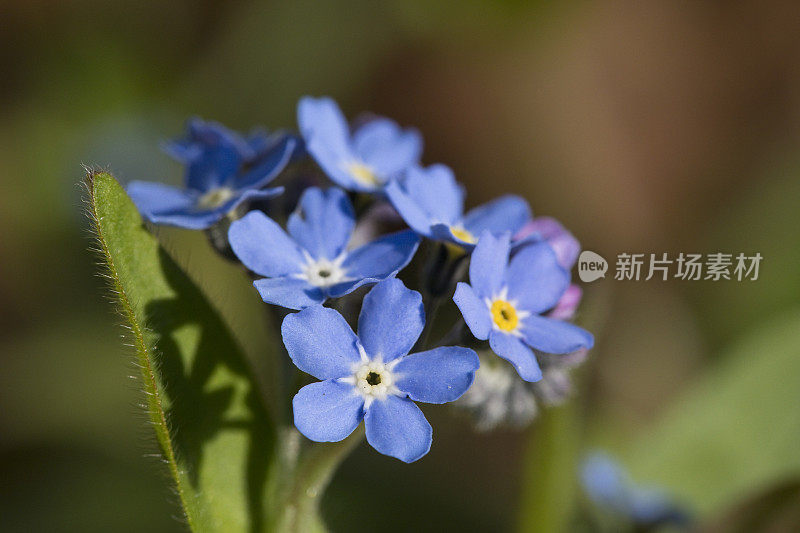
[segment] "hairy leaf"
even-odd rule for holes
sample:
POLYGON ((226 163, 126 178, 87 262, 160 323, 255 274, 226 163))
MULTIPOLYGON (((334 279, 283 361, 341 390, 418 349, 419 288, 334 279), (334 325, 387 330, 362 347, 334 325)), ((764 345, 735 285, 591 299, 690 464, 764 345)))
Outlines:
POLYGON ((268 521, 265 503, 269 489, 268 473, 275 453, 276 430, 264 406, 242 350, 214 307, 147 230, 133 204, 113 177, 104 173, 92 173, 88 176, 89 206, 106 272, 130 333, 130 340, 134 346, 146 399, 145 406, 170 474, 188 526, 194 531, 262 531, 268 521))

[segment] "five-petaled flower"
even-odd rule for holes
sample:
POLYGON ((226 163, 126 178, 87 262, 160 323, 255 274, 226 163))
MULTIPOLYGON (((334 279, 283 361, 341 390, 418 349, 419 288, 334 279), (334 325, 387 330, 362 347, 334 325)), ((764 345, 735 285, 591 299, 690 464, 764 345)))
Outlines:
POLYGON ((426 168, 416 167, 409 169, 405 177, 389 184, 386 189, 387 196, 408 225, 420 234, 429 238, 453 243, 469 250, 474 247, 481 233, 488 231, 495 235, 499 235, 505 232, 516 233, 531 219, 531 212, 527 202, 518 196, 510 195, 504 196, 464 213, 464 189, 456 181, 450 168, 441 164, 435 164, 426 168))
POLYGON ((412 231, 407 230, 385 236, 352 250, 345 249, 355 226, 355 216, 352 205, 345 192, 337 188, 324 190, 314 187, 306 190, 301 197, 297 210, 290 216, 287 224, 288 234, 275 222, 259 211, 253 211, 231 224, 228 237, 233 251, 247 268, 264 278, 253 282, 265 302, 293 309, 300 309, 323 302, 329 297, 340 297, 363 285, 380 281, 394 275, 411 260, 419 244, 419 237, 412 231))
POLYGON ((419 162, 422 150, 422 138, 415 129, 403 129, 392 120, 381 117, 370 120, 352 132, 342 112, 333 100, 326 97, 321 98, 303 97, 298 104, 298 123, 308 151, 331 180, 345 189, 362 192, 372 192, 380 190, 386 183, 402 174, 406 169, 419 162))
MULTIPOLYGON (((423 236, 470 253, 470 284, 459 283, 453 297, 474 337, 488 341, 493 352, 511 363, 527 385, 524 408, 535 409, 535 399, 559 399, 568 389, 561 367, 574 357, 581 359, 593 344, 592 334, 569 323, 581 299, 581 288, 570 284, 570 274, 581 246, 555 219, 533 218, 527 201, 509 194, 464 213, 464 190, 446 165, 419 166, 423 140, 417 131, 383 117, 374 118, 351 128, 336 103, 329 98, 304 97, 297 108, 301 138, 286 134, 255 133, 245 138, 217 123, 191 120, 186 137, 166 144, 166 152, 186 166, 184 189, 153 183, 131 182, 127 190, 143 215, 152 222, 194 229, 212 228, 210 236, 223 236, 228 220, 227 243, 243 265, 260 277, 253 283, 265 302, 300 311, 285 318, 281 330, 286 350, 297 367, 322 381, 301 388, 293 400, 295 427, 311 440, 324 442, 344 440, 364 419, 367 441, 380 452, 411 463, 427 453, 432 441, 432 427, 414 402, 443 403, 459 399, 472 384, 481 361, 472 349, 444 346, 409 355, 425 326, 422 297, 394 277, 412 260, 423 236), (306 188, 284 229, 261 211, 252 211, 238 219, 249 201, 281 194, 283 187, 265 188, 292 159, 311 155, 331 180, 353 193, 373 193, 399 224, 401 217, 411 229, 371 240, 353 236, 357 218, 347 193, 340 188, 306 188), (321 304, 369 284, 376 284, 363 299, 357 336, 340 313, 321 304)), ((509 383, 503 362, 503 383, 509 383)), ((496 397, 503 403, 510 395, 496 397)))
POLYGON ((340 441, 350 435, 364 418, 367 441, 379 452, 411 463, 429 452, 432 440, 432 428, 414 401, 429 403, 444 403, 456 400, 470 387, 479 364, 478 355, 471 349, 459 347, 442 347, 408 355, 424 328, 425 318, 420 294, 405 287, 400 280, 393 278, 377 284, 364 298, 356 335, 342 316, 334 310, 320 306, 309 307, 298 313, 288 315, 282 325, 283 341, 292 360, 299 369, 321 380, 303 387, 293 399, 294 423, 299 431, 314 442, 340 441))
POLYGON ((571 276, 558 262, 555 252, 546 242, 528 243, 518 250, 509 261, 510 239, 507 233, 495 238, 489 231, 483 233, 472 255, 469 271, 470 284, 460 282, 453 297, 475 338, 489 341, 492 350, 514 366, 522 379, 536 382, 543 376, 532 348, 546 353, 563 354, 593 347, 593 337, 590 333, 570 323, 540 315, 556 306, 569 286, 571 276))
POLYGON ((270 136, 258 131, 247 139, 217 123, 195 119, 188 122, 186 138, 166 143, 165 149, 169 155, 186 165, 185 188, 180 189, 159 183, 135 181, 128 184, 127 191, 139 210, 150 222, 192 229, 206 229, 213 225, 244 202, 271 197, 281 193, 283 188, 262 189, 283 170, 297 147, 297 140, 290 135, 278 134, 270 136))
MULTIPOLYGON (((514 237, 515 241, 530 240, 545 240, 551 247, 555 253, 559 264, 568 271, 572 269, 576 262, 580 252, 580 243, 561 223, 551 217, 536 217, 525 225, 514 237)), ((577 284, 571 284, 564 293, 554 308, 548 313, 548 317, 564 320, 569 320, 573 317, 582 298, 582 290, 577 284)))

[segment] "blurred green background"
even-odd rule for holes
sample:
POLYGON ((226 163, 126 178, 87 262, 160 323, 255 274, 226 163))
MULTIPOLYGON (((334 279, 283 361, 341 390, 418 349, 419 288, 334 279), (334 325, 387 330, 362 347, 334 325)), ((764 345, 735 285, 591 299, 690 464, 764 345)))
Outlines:
MULTIPOLYGON (((526 195, 537 214, 558 217, 589 248, 612 260, 619 252, 760 252, 764 258, 758 282, 615 281, 610 276, 589 286, 582 320, 598 334, 597 347, 581 373, 581 392, 569 406, 569 423, 557 409, 531 430, 475 435, 465 421, 440 408, 425 409, 437 430, 433 451, 422 461, 407 467, 363 447, 342 466, 325 501, 325 514, 333 530, 504 531, 517 527, 521 515, 569 514, 574 511, 572 457, 596 445, 619 455, 640 480, 664 483, 709 521, 736 503, 800 476, 800 134, 800 6, 794 1, 677 2, 395 1, 198 2, 10 0, 0 4, 0 522, 1 531, 181 531, 165 476, 152 458, 150 431, 136 405, 139 396, 129 353, 120 345, 120 328, 96 272, 82 204, 81 163, 110 169, 121 180, 180 181, 181 169, 158 150, 160 140, 181 134, 184 120, 194 114, 245 130, 255 125, 293 128, 296 100, 304 94, 335 96, 349 116, 368 109, 422 129, 426 143, 424 162, 447 162, 468 187, 471 206, 508 191, 526 195), (540 454, 549 446, 571 450, 553 476, 569 487, 548 494, 525 480, 553 463, 540 454)), ((180 258, 200 270, 208 252, 202 240, 181 231, 166 231, 180 258)))

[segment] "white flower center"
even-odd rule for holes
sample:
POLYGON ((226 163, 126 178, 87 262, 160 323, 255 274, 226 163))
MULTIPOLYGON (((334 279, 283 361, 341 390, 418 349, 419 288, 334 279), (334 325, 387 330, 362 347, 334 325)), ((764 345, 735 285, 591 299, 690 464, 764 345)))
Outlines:
POLYGON ((362 360, 353 366, 353 375, 339 380, 341 382, 350 384, 354 386, 354 392, 362 396, 367 408, 374 400, 384 400, 390 395, 402 395, 396 384, 399 377, 393 370, 400 359, 384 364, 380 356, 370 360, 363 349, 359 346, 362 360))
POLYGON ((328 287, 349 280, 346 270, 341 266, 347 256, 343 254, 333 260, 329 260, 325 258, 314 259, 306 253, 306 264, 303 271, 295 276, 307 281, 312 285, 319 287, 328 287))

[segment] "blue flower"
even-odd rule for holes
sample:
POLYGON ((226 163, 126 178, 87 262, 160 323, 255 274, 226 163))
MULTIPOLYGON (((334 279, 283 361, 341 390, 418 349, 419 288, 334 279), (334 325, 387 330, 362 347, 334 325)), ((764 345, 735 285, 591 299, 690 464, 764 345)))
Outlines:
POLYGON ((497 238, 487 231, 482 234, 472 256, 469 268, 470 284, 459 282, 453 299, 460 309, 466 323, 476 338, 489 341, 492 351, 512 364, 523 379, 531 382, 541 380, 542 373, 532 348, 546 353, 565 354, 593 346, 593 335, 573 324, 540 315, 556 306, 570 284, 570 275, 558 262, 556 254, 546 242, 527 243, 509 261, 510 245, 508 232, 497 238))
MULTIPOLYGON (((574 236, 556 220, 549 217, 537 217, 525 225, 513 238, 519 240, 531 241, 536 240, 544 240, 549 244, 555 253, 560 265, 569 272, 576 262, 580 253, 580 244, 574 236)), ((550 317, 564 320, 568 320, 573 317, 582 298, 582 291, 579 286, 572 284, 565 292, 561 299, 548 315, 550 317)))
POLYGON ((289 218, 287 226, 289 235, 276 223, 259 211, 253 211, 231 224, 228 235, 232 250, 246 267, 265 278, 253 282, 265 302, 293 309, 300 309, 323 302, 330 297, 340 297, 365 284, 374 283, 394 275, 410 262, 419 244, 419 237, 409 230, 388 235, 350 251, 345 250, 353 232, 355 219, 352 205, 345 192, 337 188, 324 190, 314 187, 303 192, 297 209, 289 218))
POLYGON ((632 482, 628 475, 614 459, 602 453, 594 452, 587 457, 582 464, 580 473, 582 486, 589 497, 596 505, 627 517, 637 524, 646 525, 667 524, 685 524, 688 520, 688 516, 684 510, 678 507, 665 491, 657 487, 638 485, 632 482))
POLYGON ((340 441, 350 435, 364 418, 367 441, 379 452, 411 463, 429 452, 432 440, 432 428, 415 402, 444 403, 456 400, 470 387, 479 364, 477 354, 471 349, 459 347, 442 347, 408 355, 423 330, 425 320, 421 295, 406 288, 400 280, 393 278, 377 284, 364 298, 356 335, 342 316, 334 310, 320 306, 313 306, 286 317, 282 325, 283 341, 292 360, 299 369, 321 380, 303 387, 293 399, 294 423, 299 431, 314 442, 340 441))
POLYGON ((288 135, 267 135, 259 131, 246 139, 219 124, 195 119, 188 122, 186 138, 171 141, 165 145, 165 151, 174 158, 186 165, 185 188, 181 189, 154 182, 132 181, 127 188, 128 193, 144 217, 153 223, 170 225, 191 229, 207 229, 244 202, 271 197, 281 193, 283 188, 262 189, 280 173, 289 161, 299 143, 288 135))
POLYGON ((422 150, 422 138, 415 129, 402 129, 394 121, 382 117, 371 120, 351 132, 345 117, 335 102, 327 97, 319 98, 303 97, 298 104, 298 122, 300 131, 306 143, 307 149, 329 178, 345 189, 362 192, 372 192, 380 190, 386 183, 400 175, 409 167, 419 162, 422 150))
POLYGON ((555 252, 560 265, 566 269, 571 270, 578 258, 580 251, 580 244, 574 236, 558 221, 550 217, 536 217, 523 226, 521 230, 514 235, 513 239, 518 240, 526 239, 533 236, 537 240, 544 240, 548 242, 555 252))
POLYGON ((507 195, 476 208, 464 214, 464 191, 462 186, 456 182, 452 170, 445 165, 435 164, 426 168, 416 167, 409 170, 403 179, 390 183, 386 189, 387 196, 408 225, 420 234, 429 238, 453 243, 467 249, 472 249, 482 232, 488 231, 495 235, 499 235, 505 232, 516 233, 531 219, 530 208, 525 200, 517 196, 507 195))

